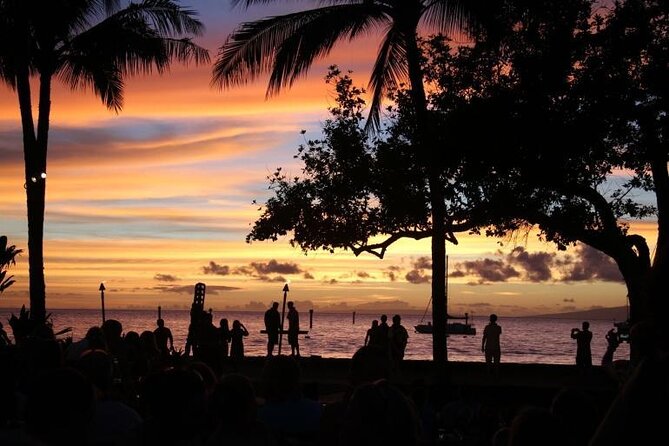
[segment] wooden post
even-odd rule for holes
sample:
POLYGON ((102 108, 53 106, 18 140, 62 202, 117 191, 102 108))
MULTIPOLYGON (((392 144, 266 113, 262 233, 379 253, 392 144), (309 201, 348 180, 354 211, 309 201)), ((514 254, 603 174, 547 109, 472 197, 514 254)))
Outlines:
POLYGON ((310 309, 309 312, 309 328, 311 329, 313 325, 313 314, 314 310, 312 309, 310 309))
POLYGON ((281 324, 279 332, 278 355, 282 354, 281 353, 282 341, 284 326, 285 314, 285 310, 287 297, 287 293, 289 290, 288 284, 286 283, 283 289, 283 303, 281 317, 281 324))
POLYGON ((158 319, 162 319, 161 310, 161 306, 158 306, 158 319))
POLYGON ((104 293, 105 289, 104 283, 100 283, 99 290, 101 294, 101 305, 102 319, 103 324, 106 321, 105 312, 104 293))
POLYGON ((355 325, 356 312, 354 311, 353 310, 352 317, 352 324, 355 325))

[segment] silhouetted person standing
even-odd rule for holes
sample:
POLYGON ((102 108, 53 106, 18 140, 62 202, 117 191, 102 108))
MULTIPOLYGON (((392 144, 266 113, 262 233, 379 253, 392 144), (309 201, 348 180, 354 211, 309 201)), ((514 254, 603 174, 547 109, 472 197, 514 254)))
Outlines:
POLYGON ((390 328, 387 322, 387 315, 383 314, 380 317, 380 321, 377 334, 378 334, 378 345, 382 348, 389 354, 389 330, 390 328))
POLYGON ((405 327, 401 325, 401 316, 397 314, 392 317, 392 324, 389 329, 389 338, 391 358, 396 365, 400 363, 403 359, 409 336, 405 327))
POLYGON ((489 322, 484 329, 482 340, 482 351, 485 355, 485 359, 490 369, 497 371, 501 357, 500 336, 502 332, 502 328, 497 323, 497 315, 492 313, 489 317, 489 322))
POLYGON ((602 366, 609 366, 613 364, 613 360, 614 354, 621 342, 618 334, 615 329, 610 329, 605 336, 605 338, 607 341, 607 348, 602 358, 601 363, 602 366))
POLYGON ((300 356, 299 347, 299 314, 292 301, 290 301, 287 303, 289 310, 287 315, 288 321, 288 341, 291 347, 291 355, 299 357, 300 356))
POLYGON ((364 346, 370 345, 374 345, 378 344, 378 331, 379 321, 375 319, 372 322, 371 327, 367 330, 366 335, 364 342, 364 346))
POLYGON ((589 329, 589 322, 585 321, 582 324, 582 329, 574 328, 571 331, 571 338, 577 340, 576 365, 586 370, 592 366, 591 343, 592 337, 592 333, 589 329))
POLYGON ((234 360, 244 359, 244 349, 243 338, 248 336, 249 333, 245 326, 238 320, 234 320, 232 325, 231 336, 231 340, 230 357, 234 360))
POLYGON ((229 357, 229 347, 231 339, 231 332, 227 318, 222 318, 219 322, 219 345, 222 359, 225 360, 229 357))
POLYGON ((173 349, 173 336, 170 329, 166 327, 163 319, 159 318, 157 321, 157 327, 154 331, 154 333, 157 345, 162 357, 165 358, 169 357, 170 351, 174 350, 173 349))
POLYGON ((272 356, 274 348, 278 343, 280 324, 281 324, 280 315, 278 310, 279 304, 278 302, 273 302, 271 307, 265 312, 264 321, 266 331, 268 339, 267 346, 267 357, 272 356))

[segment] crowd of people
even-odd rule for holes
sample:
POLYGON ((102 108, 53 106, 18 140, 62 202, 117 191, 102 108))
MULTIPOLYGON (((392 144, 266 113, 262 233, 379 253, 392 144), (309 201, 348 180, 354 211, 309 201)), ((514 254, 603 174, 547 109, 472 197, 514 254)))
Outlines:
MULTIPOLYGON (((605 405, 582 388, 562 388, 549 400, 538 404, 533 392, 514 395, 512 401, 497 401, 490 387, 483 390, 425 378, 403 381, 398 364, 408 337, 397 314, 389 326, 385 315, 371 326, 363 345, 352 357, 344 391, 324 398, 318 387, 304 381, 302 370, 308 360, 299 358, 297 351, 286 354, 274 354, 274 339, 268 331, 268 352, 259 375, 252 376, 232 367, 216 370, 216 362, 210 363, 207 339, 192 345, 192 355, 175 352, 172 333, 160 318, 154 330, 124 332, 121 321, 111 319, 89 329, 83 339, 72 343, 57 339, 48 326, 0 347, 0 445, 59 446, 227 445, 326 446, 392 444, 424 446, 440 444, 486 446, 617 444, 605 441, 614 437, 631 438, 631 428, 656 433, 648 423, 666 415, 666 410, 637 405, 639 392, 655 401, 669 396, 666 387, 661 387, 667 368, 666 344, 642 331, 639 339, 648 343, 649 356, 605 405)), ((244 358, 237 341, 249 333, 240 321, 234 321, 228 335, 223 334, 228 322, 223 319, 212 333, 224 340, 216 344, 220 354, 229 347, 229 357, 244 358)), ((501 329, 492 316, 481 347, 494 364, 501 329)), ((575 338, 589 327, 574 331, 575 338)))

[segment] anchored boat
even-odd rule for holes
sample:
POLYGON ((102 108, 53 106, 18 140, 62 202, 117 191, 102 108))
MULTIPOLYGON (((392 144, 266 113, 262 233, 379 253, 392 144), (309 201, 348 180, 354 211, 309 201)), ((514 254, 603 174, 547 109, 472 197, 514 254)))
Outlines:
MULTIPOLYGON (((447 335, 476 335, 476 329, 470 321, 469 313, 465 313, 464 316, 452 316, 447 313, 446 316, 446 331, 447 335), (449 322, 449 320, 464 320, 464 322, 449 322)), ((420 323, 414 327, 416 333, 427 334, 433 334, 433 326, 431 322, 423 323, 424 320, 431 303, 432 299, 431 296, 420 323)), ((448 255, 446 258, 446 267, 447 269, 446 278, 448 278, 448 255)), ((446 282, 446 289, 448 293, 448 282, 446 282)))

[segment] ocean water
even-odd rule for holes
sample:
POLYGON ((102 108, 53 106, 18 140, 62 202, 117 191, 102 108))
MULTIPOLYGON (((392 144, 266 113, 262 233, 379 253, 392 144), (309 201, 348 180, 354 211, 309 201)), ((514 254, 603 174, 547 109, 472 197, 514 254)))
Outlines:
MULTIPOLYGON (((582 320, 500 317, 497 322, 502 328, 501 342, 503 363, 571 364, 575 363, 576 341, 570 338, 570 328, 581 327, 582 320)), ((300 351, 303 356, 317 355, 327 358, 350 358, 357 349, 363 345, 366 333, 373 319, 377 319, 381 315, 357 314, 354 323, 352 313, 314 313, 310 324, 309 311, 300 310, 300 328, 309 332, 305 335, 300 335, 300 351)), ((216 327, 220 318, 227 318, 231 326, 233 320, 239 319, 251 333, 245 340, 245 353, 249 356, 263 356, 266 352, 266 335, 259 332, 263 329, 263 312, 215 312, 213 316, 216 327)), ((449 361, 484 362, 481 350, 481 339, 483 330, 488 321, 482 316, 473 319, 477 334, 472 336, 450 335, 447 340, 449 361)), ((51 310, 51 317, 55 331, 72 327, 71 337, 76 341, 84 336, 89 327, 101 324, 101 312, 97 310, 68 310, 51 310)), ((432 359, 432 335, 415 333, 414 326, 421 323, 422 315, 402 314, 402 324, 408 329, 409 337, 405 359, 432 359)), ((123 310, 107 309, 106 319, 117 319, 122 323, 124 333, 131 331, 141 332, 156 329, 157 310, 123 310)), ((176 349, 184 349, 190 316, 188 310, 162 310, 161 314, 166 326, 172 330, 176 349)), ((594 364, 599 364, 607 346, 605 335, 613 326, 613 321, 590 320, 590 330, 594 333, 591 345, 594 364)), ((629 359, 629 345, 622 342, 613 359, 629 359)), ((12 312, 8 310, 0 310, 0 319, 7 320, 12 312)), ((282 354, 290 351, 285 336, 282 342, 282 354)), ((388 314, 389 322, 393 314, 388 314)))

